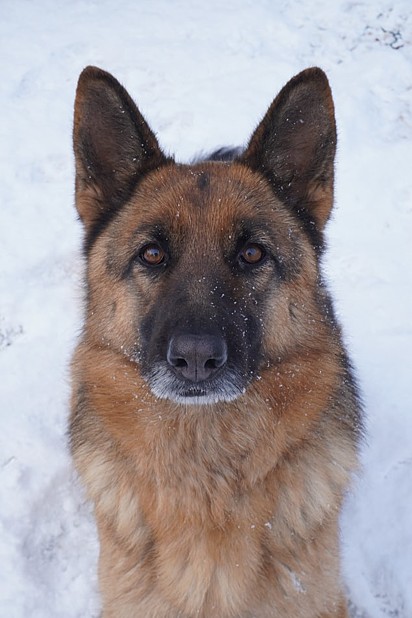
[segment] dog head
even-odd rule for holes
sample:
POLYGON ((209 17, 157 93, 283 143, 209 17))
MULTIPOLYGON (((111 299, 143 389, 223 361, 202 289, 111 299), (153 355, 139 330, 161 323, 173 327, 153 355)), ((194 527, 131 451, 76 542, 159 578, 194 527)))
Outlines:
POLYGON ((319 328, 328 310, 319 277, 318 262, 323 244, 323 230, 331 210, 333 198, 333 164, 336 145, 336 134, 332 97, 326 77, 320 69, 308 69, 291 80, 277 96, 251 138, 246 150, 232 162, 205 161, 192 165, 179 165, 162 152, 154 135, 127 92, 110 74, 89 66, 80 76, 75 103, 74 148, 76 163, 76 205, 85 229, 88 285, 86 335, 96 346, 107 346, 135 362, 156 396, 187 404, 229 401, 241 395, 251 381, 259 379, 262 371, 302 346, 316 345, 319 328))

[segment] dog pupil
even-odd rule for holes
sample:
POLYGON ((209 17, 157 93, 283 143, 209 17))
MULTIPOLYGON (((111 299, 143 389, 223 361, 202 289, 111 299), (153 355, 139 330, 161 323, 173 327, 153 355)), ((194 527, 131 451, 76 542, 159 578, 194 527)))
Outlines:
POLYGON ((262 257, 262 253, 261 249, 257 246, 256 245, 252 245, 248 247, 247 247, 243 253, 243 256, 246 261, 250 263, 254 263, 258 262, 261 258, 262 257))
POLYGON ((161 249, 160 248, 155 246, 150 246, 152 247, 147 247, 145 251, 144 252, 143 256, 146 261, 152 264, 156 264, 160 263, 163 258, 163 254, 161 249))

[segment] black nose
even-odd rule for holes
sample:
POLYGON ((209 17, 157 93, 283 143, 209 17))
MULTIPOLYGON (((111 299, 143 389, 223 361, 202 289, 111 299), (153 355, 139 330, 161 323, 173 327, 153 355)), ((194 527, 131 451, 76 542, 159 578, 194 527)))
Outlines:
POLYGON ((178 373, 186 379, 195 382, 199 382, 208 379, 220 368, 227 362, 227 346, 225 340, 218 336, 203 334, 180 334, 172 337, 169 342, 167 354, 167 361, 175 370, 178 373))

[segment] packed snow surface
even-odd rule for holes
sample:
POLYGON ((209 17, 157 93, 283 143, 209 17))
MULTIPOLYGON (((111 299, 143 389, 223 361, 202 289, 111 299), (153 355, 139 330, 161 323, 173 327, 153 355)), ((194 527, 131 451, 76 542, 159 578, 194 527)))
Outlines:
POLYGON ((73 618, 99 615, 95 567, 98 547, 92 513, 70 463, 66 434, 69 392, 69 360, 80 328, 82 309, 81 227, 73 205, 72 109, 77 76, 85 65, 94 64, 112 72, 134 96, 165 150, 181 161, 219 146, 243 144, 282 85, 301 69, 318 64, 327 72, 334 93, 339 134, 335 214, 327 229, 329 248, 324 265, 362 388, 367 418, 368 439, 362 451, 363 469, 341 517, 345 577, 354 617, 412 617, 412 416, 411 412, 412 284, 412 9, 410 0, 281 0, 174 0, 116 0, 36 0, 0 0, 1 111, 0 204, 0 615, 9 618, 73 618))

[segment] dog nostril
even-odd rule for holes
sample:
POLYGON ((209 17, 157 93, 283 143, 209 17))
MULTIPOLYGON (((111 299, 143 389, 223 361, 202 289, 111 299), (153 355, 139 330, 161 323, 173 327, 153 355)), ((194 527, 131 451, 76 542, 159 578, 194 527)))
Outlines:
POLYGON ((204 365, 205 369, 217 369, 224 365, 226 361, 226 357, 222 355, 223 356, 221 356, 217 358, 211 358, 206 361, 204 365))
POLYGON ((187 367, 188 364, 184 358, 171 358, 169 361, 173 366, 178 368, 183 367, 187 367))
POLYGON ((217 363, 216 359, 208 359, 205 363, 205 368, 212 369, 218 368, 217 367, 217 363))

